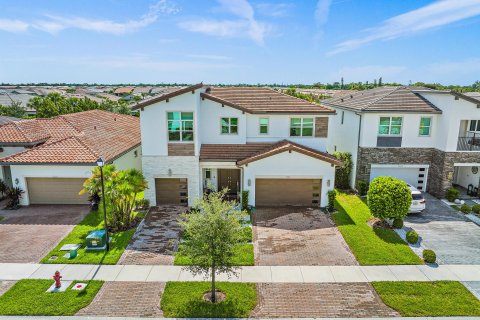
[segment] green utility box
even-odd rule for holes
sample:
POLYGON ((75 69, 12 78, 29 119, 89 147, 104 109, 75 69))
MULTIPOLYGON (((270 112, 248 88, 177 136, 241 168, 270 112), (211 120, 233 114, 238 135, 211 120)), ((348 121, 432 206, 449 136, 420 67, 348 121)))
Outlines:
POLYGON ((106 234, 105 230, 95 230, 90 233, 86 238, 86 250, 106 250, 106 234))

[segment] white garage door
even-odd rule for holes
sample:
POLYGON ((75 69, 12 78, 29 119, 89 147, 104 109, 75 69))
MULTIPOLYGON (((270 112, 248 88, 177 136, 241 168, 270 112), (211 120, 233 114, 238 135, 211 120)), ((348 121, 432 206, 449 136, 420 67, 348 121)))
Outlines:
POLYGON ((371 170, 370 177, 370 181, 377 177, 382 176, 390 176, 404 181, 422 191, 425 191, 427 186, 428 166, 417 166, 413 167, 411 166, 407 167, 395 166, 378 166, 372 165, 371 170))
POLYGON ((79 195, 80 190, 83 188, 83 184, 86 178, 27 178, 27 187, 29 196, 30 204, 88 204, 88 194, 83 195, 79 195))

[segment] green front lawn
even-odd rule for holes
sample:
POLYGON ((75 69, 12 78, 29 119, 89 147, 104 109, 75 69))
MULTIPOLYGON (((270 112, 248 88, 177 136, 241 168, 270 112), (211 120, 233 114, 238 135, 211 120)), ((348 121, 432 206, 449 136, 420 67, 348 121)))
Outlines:
MULTIPOLYGON (((232 260, 233 264, 239 266, 254 266, 254 251, 253 244, 238 244, 235 249, 235 256, 232 260)), ((192 265, 191 259, 190 259, 182 254, 182 247, 180 244, 178 252, 175 254, 174 265, 192 265)))
POLYGON ((372 284, 379 295, 386 305, 396 310, 403 316, 425 316, 480 316, 480 301, 459 282, 449 281, 439 281, 435 282, 374 282, 372 284))
POLYGON ((251 311, 255 308, 257 301, 255 284, 245 283, 238 283, 216 282, 216 289, 221 291, 226 294, 226 299, 219 303, 213 304, 203 300, 203 294, 207 292, 211 289, 211 282, 168 282, 161 299, 161 308, 165 317, 194 318, 232 318, 249 317, 251 311))
POLYGON ((103 282, 93 280, 88 282, 86 289, 82 291, 76 291, 68 289, 64 292, 54 293, 50 293, 44 292, 55 282, 51 280, 25 279, 17 282, 16 284, 0 297, 0 315, 7 315, 36 316, 73 316, 81 309, 89 305, 102 286, 103 282))
POLYGON ((92 231, 102 229, 104 228, 103 217, 102 212, 93 212, 88 214, 58 245, 41 260, 41 263, 62 264, 116 264, 120 258, 134 233, 136 229, 131 229, 126 231, 110 234, 109 235, 111 239, 110 245, 110 249, 107 253, 103 251, 86 251, 84 243, 87 235, 92 231), (60 248, 65 244, 82 244, 81 248, 78 251, 78 255, 75 259, 70 259, 62 257, 69 251, 60 251, 60 248), (52 256, 57 256, 57 260, 48 260, 52 256))
POLYGON ((336 207, 339 211, 332 215, 335 222, 347 243, 358 261, 361 265, 391 265, 422 264, 421 260, 397 234, 392 229, 374 228, 370 227, 367 223, 373 217, 368 207, 358 196, 354 195, 337 192, 336 201, 336 207))

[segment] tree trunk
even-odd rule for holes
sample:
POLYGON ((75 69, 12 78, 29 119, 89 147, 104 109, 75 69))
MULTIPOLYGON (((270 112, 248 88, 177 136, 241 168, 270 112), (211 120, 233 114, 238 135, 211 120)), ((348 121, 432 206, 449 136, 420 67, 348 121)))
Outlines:
POLYGON ((212 266, 212 286, 211 299, 212 303, 214 303, 216 302, 215 287, 215 268, 216 267, 212 266))

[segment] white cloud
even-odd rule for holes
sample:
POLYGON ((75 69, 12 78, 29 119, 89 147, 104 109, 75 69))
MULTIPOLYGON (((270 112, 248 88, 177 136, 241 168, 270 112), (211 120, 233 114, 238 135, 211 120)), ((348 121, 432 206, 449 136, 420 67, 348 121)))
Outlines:
POLYGON ((7 23, 5 28, 2 28, 2 20, 0 20, 0 29, 7 31, 25 31, 30 27, 53 34, 57 33, 65 29, 72 28, 103 33, 108 33, 117 35, 134 32, 155 22, 158 18, 160 14, 172 14, 178 12, 178 8, 167 0, 160 0, 149 8, 149 11, 139 19, 135 20, 129 20, 125 22, 117 22, 110 20, 98 20, 75 16, 46 15, 44 19, 37 20, 30 23, 22 21, 12 21, 16 23, 7 23))
POLYGON ((6 31, 9 32, 22 32, 27 31, 29 25, 26 23, 22 21, 18 20, 0 19, 0 30, 6 31))
POLYGON ((365 30, 366 36, 355 38, 339 43, 335 47, 329 54, 336 54, 342 52, 350 51, 375 41, 382 40, 384 41, 414 34, 419 32, 426 31, 479 15, 480 15, 480 0, 441 0, 415 10, 396 16, 384 21, 379 25, 373 28, 365 30))
POLYGON ((370 81, 376 78, 383 77, 384 81, 388 78, 392 79, 397 77, 407 70, 407 68, 403 66, 395 66, 373 65, 365 65, 367 66, 351 67, 344 67, 335 72, 331 76, 331 80, 338 81, 342 76, 346 82, 359 82, 370 81))
POLYGON ((332 1, 330 0, 319 0, 317 3, 315 11, 315 19, 317 26, 321 26, 327 23, 329 15, 330 8, 332 1))
POLYGON ((293 7, 293 3, 259 3, 255 6, 260 15, 275 17, 283 17, 288 15, 289 14, 289 10, 293 7))
POLYGON ((221 20, 201 18, 196 18, 183 21, 178 24, 179 27, 187 31, 201 33, 213 36, 224 37, 246 37, 259 44, 263 44, 265 36, 269 30, 268 24, 256 20, 254 16, 255 13, 253 8, 247 0, 218 0, 220 7, 216 9, 226 12, 236 17, 236 19, 227 19, 221 20))

